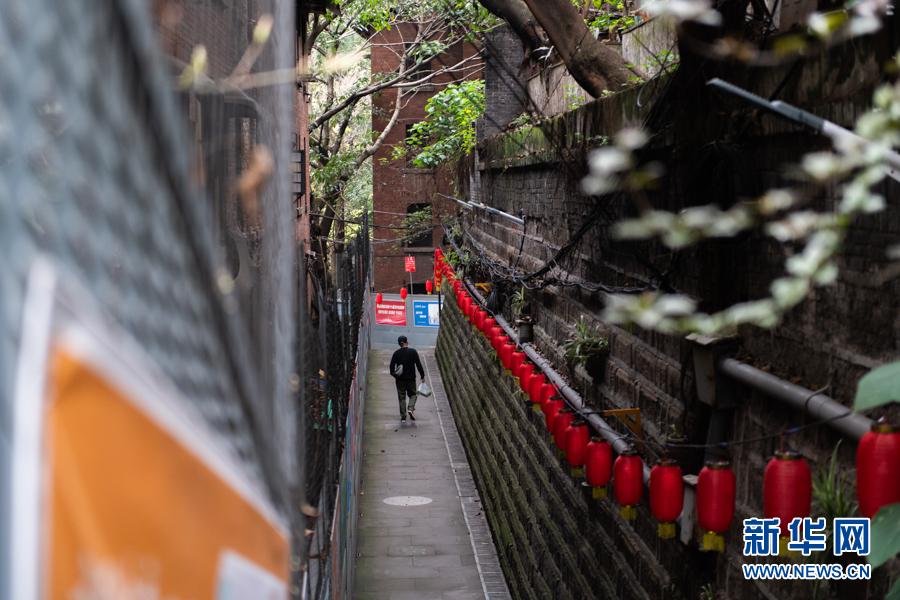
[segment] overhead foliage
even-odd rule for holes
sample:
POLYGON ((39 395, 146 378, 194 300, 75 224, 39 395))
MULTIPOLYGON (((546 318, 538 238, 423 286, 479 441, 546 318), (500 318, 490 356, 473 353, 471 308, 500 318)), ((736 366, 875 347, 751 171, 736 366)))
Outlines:
MULTIPOLYGON (((379 149, 398 120, 399 112, 422 86, 429 86, 437 76, 452 71, 457 78, 471 75, 480 68, 478 53, 434 70, 423 68, 434 64, 433 60, 454 44, 475 39, 480 33, 496 24, 497 20, 478 3, 460 0, 337 0, 334 10, 322 15, 311 15, 307 28, 312 37, 303 44, 309 53, 309 87, 313 94, 310 129, 310 154, 314 198, 313 213, 319 217, 319 234, 326 239, 336 218, 348 220, 371 209, 372 188, 370 159, 379 149), (374 45, 392 39, 383 47, 396 55, 396 66, 392 71, 371 73, 370 54, 374 45), (391 109, 374 108, 371 99, 376 92, 391 97, 391 109), (385 124, 378 133, 372 131, 372 117, 382 119, 385 124)), ((338 238, 347 230, 338 229, 338 238)))
POLYGON ((462 82, 450 84, 428 100, 425 106, 426 118, 412 126, 403 146, 395 147, 394 156, 399 157, 409 151, 417 152, 412 162, 414 166, 422 168, 432 168, 457 159, 471 152, 476 144, 475 122, 483 115, 485 107, 484 80, 468 80, 462 82))

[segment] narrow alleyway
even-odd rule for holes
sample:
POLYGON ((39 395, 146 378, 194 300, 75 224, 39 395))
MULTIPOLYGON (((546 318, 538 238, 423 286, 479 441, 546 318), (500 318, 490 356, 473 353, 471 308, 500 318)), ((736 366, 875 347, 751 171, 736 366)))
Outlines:
POLYGON ((358 551, 354 589, 354 600, 442 600, 507 599, 509 595, 461 442, 457 433, 432 350, 420 350, 429 381, 434 389, 433 397, 419 398, 416 412, 417 420, 400 424, 395 387, 387 369, 391 350, 373 350, 371 354, 364 432, 358 551))

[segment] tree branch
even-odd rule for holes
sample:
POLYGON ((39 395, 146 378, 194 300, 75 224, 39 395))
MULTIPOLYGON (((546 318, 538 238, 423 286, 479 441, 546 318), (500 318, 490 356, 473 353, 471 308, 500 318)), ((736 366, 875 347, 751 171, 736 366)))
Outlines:
POLYGON ((595 39, 576 8, 569 0, 524 0, 533 15, 541 25, 562 58, 569 72, 582 88, 594 97, 599 97, 605 89, 617 90, 626 85, 630 75, 641 75, 626 64, 623 58, 619 53, 595 39))

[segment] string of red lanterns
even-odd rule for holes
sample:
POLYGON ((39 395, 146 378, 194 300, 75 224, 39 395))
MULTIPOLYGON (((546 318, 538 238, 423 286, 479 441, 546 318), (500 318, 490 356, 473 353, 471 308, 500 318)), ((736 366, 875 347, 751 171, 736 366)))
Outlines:
MULTIPOLYGON (((615 499, 625 520, 634 520, 643 492, 643 460, 633 449, 623 452, 614 461, 612 445, 602 437, 591 437, 589 425, 561 398, 557 390, 497 324, 495 319, 471 297, 441 252, 435 249, 435 278, 446 277, 452 282, 456 303, 461 312, 489 341, 504 369, 517 379, 521 391, 530 400, 533 410, 543 414, 545 425, 560 455, 570 467, 573 476, 584 478, 595 499, 606 498, 608 484, 613 480, 615 499)), ((879 421, 860 441, 857 451, 857 492, 861 515, 872 518, 882 506, 900 502, 900 428, 879 421)), ((763 479, 764 513, 767 518, 780 517, 782 535, 787 534, 787 525, 793 518, 810 516, 812 481, 808 463, 799 453, 779 450, 766 466, 763 479)), ((698 477, 696 489, 697 522, 703 533, 701 549, 723 552, 724 535, 730 528, 735 512, 736 478, 729 460, 707 461, 698 477)), ((673 459, 665 457, 650 470, 649 491, 650 512, 658 523, 658 537, 669 540, 675 536, 675 521, 680 517, 684 507, 684 480, 681 468, 673 459)))

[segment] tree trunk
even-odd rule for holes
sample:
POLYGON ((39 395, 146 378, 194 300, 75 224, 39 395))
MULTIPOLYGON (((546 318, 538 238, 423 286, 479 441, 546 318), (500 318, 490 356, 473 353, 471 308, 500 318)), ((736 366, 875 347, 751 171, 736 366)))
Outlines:
POLYGON ((527 49, 529 54, 545 46, 539 26, 523 0, 478 0, 491 13, 508 23, 527 49))
POLYGON ((595 39, 576 8, 569 0, 524 0, 528 7, 541 26, 560 55, 571 75, 592 97, 599 97, 605 89, 617 91, 627 84, 629 75, 638 73, 628 67, 619 53, 595 39))

